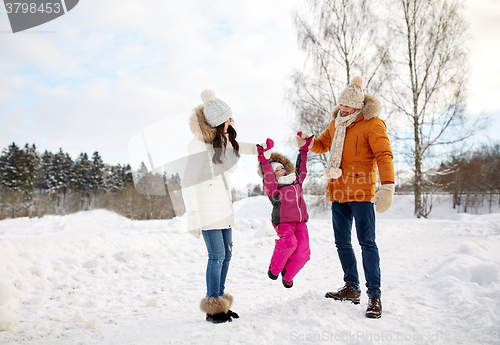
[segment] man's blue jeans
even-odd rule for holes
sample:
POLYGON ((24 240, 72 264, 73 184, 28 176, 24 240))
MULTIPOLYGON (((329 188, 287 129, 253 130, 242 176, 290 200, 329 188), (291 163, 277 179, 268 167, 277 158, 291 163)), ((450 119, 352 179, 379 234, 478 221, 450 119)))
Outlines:
POLYGON ((353 218, 355 222, 357 237, 362 250, 362 260, 366 283, 368 297, 373 298, 380 297, 381 293, 380 288, 381 284, 380 259, 377 246, 375 240, 375 218, 374 207, 371 202, 344 202, 346 203, 332 202, 332 219, 334 232, 335 242, 344 274, 344 281, 350 285, 355 290, 360 291, 356 259, 351 242, 351 233, 353 218))
POLYGON ((208 252, 208 260, 206 272, 207 298, 217 298, 223 295, 225 287, 225 283, 230 262, 232 255, 232 228, 216 230, 204 230, 202 233, 208 252))

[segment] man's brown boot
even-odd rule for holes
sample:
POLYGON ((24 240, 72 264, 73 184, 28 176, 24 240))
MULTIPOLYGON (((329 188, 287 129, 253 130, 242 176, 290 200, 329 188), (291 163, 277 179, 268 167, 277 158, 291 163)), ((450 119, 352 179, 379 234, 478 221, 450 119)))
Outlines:
POLYGON ((327 292, 325 296, 327 298, 333 298, 333 299, 342 301, 346 300, 350 301, 355 304, 359 304, 360 302, 360 298, 361 292, 354 290, 347 282, 344 287, 340 288, 337 292, 327 292))
POLYGON ((380 297, 378 298, 369 298, 368 304, 366 312, 366 317, 371 318, 380 318, 382 314, 382 308, 381 301, 380 297))

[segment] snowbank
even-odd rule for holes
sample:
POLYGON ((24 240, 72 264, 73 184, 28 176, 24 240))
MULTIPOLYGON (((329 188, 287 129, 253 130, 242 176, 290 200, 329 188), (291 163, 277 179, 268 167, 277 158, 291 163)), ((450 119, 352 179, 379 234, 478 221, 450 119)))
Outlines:
MULTIPOLYGON (((38 219, 7 219, 0 223, 0 344, 52 344, 56 343, 101 344, 166 344, 224 344, 233 343, 286 344, 328 342, 371 344, 393 343, 452 344, 473 344, 500 341, 500 255, 500 214, 469 215, 444 212, 432 219, 414 219, 408 199, 398 197, 389 213, 377 216, 377 240, 381 256, 383 317, 377 321, 364 318, 366 295, 363 290, 361 305, 355 305, 324 299, 324 293, 342 287, 342 273, 335 249, 328 209, 311 212, 312 218, 308 224, 312 251, 311 259, 296 278, 292 289, 284 289, 280 282, 268 280, 266 273, 276 236, 269 220, 271 208, 267 197, 253 197, 235 203, 236 221, 233 234, 234 251, 226 289, 236 299, 232 308, 241 315, 240 319, 221 325, 208 324, 197 306, 205 293, 206 250, 203 241, 181 232, 186 223, 182 217, 170 220, 132 221, 107 211, 98 210, 65 216, 49 216, 38 219)), ((360 256, 359 246, 355 246, 356 255, 360 256)))

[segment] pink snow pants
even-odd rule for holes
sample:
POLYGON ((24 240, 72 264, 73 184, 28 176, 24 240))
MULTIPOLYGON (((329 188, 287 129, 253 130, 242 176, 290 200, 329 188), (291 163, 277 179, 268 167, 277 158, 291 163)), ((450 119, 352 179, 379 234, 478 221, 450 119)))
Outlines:
POLYGON ((275 246, 271 261, 269 268, 273 274, 277 275, 285 269, 286 273, 282 278, 287 281, 292 281, 295 276, 302 268, 310 258, 310 252, 309 239, 307 227, 305 222, 299 223, 282 223, 275 227, 279 239, 275 241, 275 246))

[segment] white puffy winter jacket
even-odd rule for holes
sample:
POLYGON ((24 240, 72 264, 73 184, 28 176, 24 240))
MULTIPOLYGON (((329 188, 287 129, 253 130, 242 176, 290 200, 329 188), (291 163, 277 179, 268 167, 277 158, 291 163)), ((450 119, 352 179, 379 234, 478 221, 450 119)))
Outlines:
MULTIPOLYGON (((191 129, 195 134, 188 147, 189 157, 186 170, 181 182, 184 201, 188 218, 188 231, 196 237, 200 237, 202 230, 208 230, 232 228, 234 224, 230 179, 228 175, 236 166, 238 157, 234 155, 232 147, 229 141, 223 160, 223 164, 215 164, 211 161, 214 154, 212 143, 215 129, 211 128, 204 120, 203 105, 195 109, 190 121, 191 129)), ((239 154, 257 154, 257 149, 255 144, 239 142, 239 154)))
MULTIPOLYGON (((189 149, 190 159, 187 166, 188 171, 186 173, 183 180, 183 192, 184 201, 188 215, 188 230, 198 238, 201 234, 201 230, 207 230, 233 228, 234 223, 231 189, 229 174, 236 167, 237 157, 234 156, 232 147, 228 147, 223 164, 217 165, 212 162, 214 151, 211 145, 204 142, 195 137, 189 144, 189 149)), ((244 143, 240 142, 240 154, 257 154, 255 144, 244 143)))

